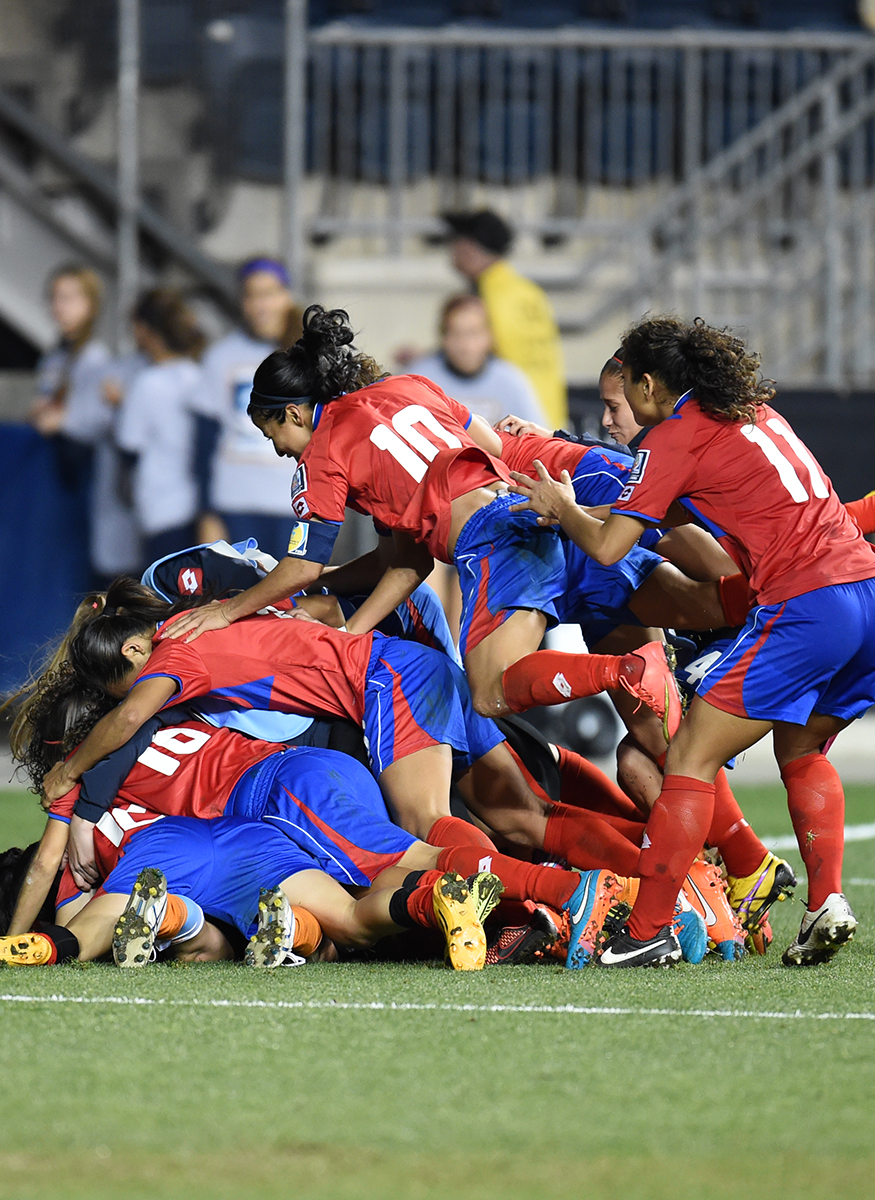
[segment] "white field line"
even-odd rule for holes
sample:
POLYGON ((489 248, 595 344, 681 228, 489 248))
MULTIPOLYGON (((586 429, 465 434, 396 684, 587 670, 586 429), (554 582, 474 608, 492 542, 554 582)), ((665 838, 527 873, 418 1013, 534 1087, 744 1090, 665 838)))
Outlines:
MULTIPOLYGON (((875 839, 875 823, 857 825, 850 825, 845 827, 844 834, 846 842, 862 841, 875 839)), ((778 850, 797 849, 798 845, 794 835, 784 835, 779 837, 763 839, 765 846, 771 850, 778 850)))
POLYGON ((822 1012, 715 1009, 687 1010, 660 1008, 637 1008, 566 1005, 537 1005, 430 1003, 299 1001, 230 1000, 222 999, 190 1000, 116 996, 98 997, 67 996, 56 994, 42 996, 0 994, 0 1002, 35 1004, 68 1004, 231 1009, 316 1011, 325 1010, 408 1012, 441 1012, 499 1014, 547 1014, 585 1016, 643 1016, 676 1018, 778 1020, 850 1020, 875 1021, 875 1012, 822 1012))

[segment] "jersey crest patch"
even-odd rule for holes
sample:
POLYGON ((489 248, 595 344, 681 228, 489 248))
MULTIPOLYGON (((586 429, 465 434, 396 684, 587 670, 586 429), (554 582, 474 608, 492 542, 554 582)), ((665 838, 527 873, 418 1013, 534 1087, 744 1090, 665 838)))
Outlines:
POLYGON ((296 522, 292 529, 288 549, 288 555, 305 556, 309 539, 310 528, 308 523, 304 522, 296 522))
POLYGON ((201 595, 203 592, 203 572, 201 568, 191 567, 185 567, 178 572, 177 585, 178 592, 181 594, 194 595, 201 595))
POLYGON ((292 480, 291 491, 292 501, 300 494, 306 491, 308 486, 308 482, 306 465, 302 463, 298 465, 292 480))
POLYGON ((650 449, 639 449, 637 454, 628 479, 629 486, 633 486, 641 482, 644 476, 647 465, 650 455, 650 449))
POLYGON ((310 514, 310 508, 305 495, 299 495, 293 498, 291 506, 293 511, 299 518, 304 519, 310 514))

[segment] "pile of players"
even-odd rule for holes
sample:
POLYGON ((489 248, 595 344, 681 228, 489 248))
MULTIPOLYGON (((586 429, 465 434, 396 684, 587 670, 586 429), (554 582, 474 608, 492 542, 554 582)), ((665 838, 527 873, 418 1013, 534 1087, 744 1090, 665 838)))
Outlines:
POLYGON ((726 959, 769 944, 768 909, 796 885, 792 869, 765 849, 732 797, 723 766, 771 731, 810 889, 801 929, 782 957, 787 966, 827 962, 857 927, 841 888, 843 795, 824 748, 847 723, 875 702, 875 552, 859 530, 872 520, 866 500, 849 515, 810 453, 770 404, 775 390, 758 376, 759 359, 730 333, 658 317, 632 327, 602 377, 606 390, 620 381, 633 418, 649 432, 635 460, 600 445, 530 432, 511 418, 495 431, 422 377, 387 377, 354 347, 346 313, 311 307, 296 345, 270 355, 256 373, 248 413, 281 456, 295 457, 289 554, 267 563, 248 545, 195 548, 85 601, 55 662, 20 703, 13 746, 49 810, 46 832, 35 852, 8 863, 6 894, 16 896, 0 958, 20 964, 96 957, 112 950, 119 965, 144 964, 158 951, 192 959, 244 955, 253 965, 272 966, 348 952, 407 930, 433 931, 456 970, 557 956, 571 969, 652 966, 701 961, 710 946, 726 959), (576 754, 544 745, 516 714, 608 690, 628 731, 618 753, 619 788, 576 754), (424 583, 435 558, 457 566, 463 595, 459 665, 445 620, 424 583), (352 563, 327 568, 346 507, 372 515, 379 548, 352 563), (699 632, 683 674, 692 696, 686 715, 662 642, 665 630, 699 632), (590 654, 539 650, 545 632, 556 622, 579 623, 590 654), (44 908, 66 853, 67 863, 48 915, 44 908))

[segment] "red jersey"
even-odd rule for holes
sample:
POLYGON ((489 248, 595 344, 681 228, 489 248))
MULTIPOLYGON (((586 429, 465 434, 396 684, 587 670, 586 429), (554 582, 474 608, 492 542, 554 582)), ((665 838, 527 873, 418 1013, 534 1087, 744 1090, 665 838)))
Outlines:
MULTIPOLYGON (((129 840, 138 831, 166 815, 212 819, 222 816, 236 783, 254 765, 286 747, 246 737, 230 729, 218 728, 199 721, 182 721, 178 726, 159 728, 137 759, 119 788, 113 804, 98 820, 94 829, 95 858, 104 880, 116 864, 129 840)), ((49 815, 68 823, 80 794, 80 784, 50 806, 49 815)))
POLYGON ((295 619, 289 611, 241 619, 225 629, 207 631, 190 644, 163 636, 173 623, 168 620, 154 640, 152 655, 135 682, 155 676, 168 676, 177 682, 178 691, 166 704, 175 704, 210 694, 227 700, 239 708, 270 709, 310 716, 337 716, 362 725, 365 683, 375 634, 354 635, 314 622, 295 619))
POLYGON ((755 425, 729 421, 709 415, 690 394, 680 399, 671 417, 649 431, 639 451, 628 484, 611 511, 661 524, 671 503, 677 499, 722 543, 749 578, 759 604, 773 604, 821 587, 875 577, 875 553, 846 511, 814 458, 780 414, 767 405, 758 408, 755 425))
POLYGON ((346 506, 371 515, 388 529, 402 531, 425 543, 434 556, 451 563, 447 548, 452 500, 477 488, 510 478, 507 468, 480 448, 466 432, 473 416, 465 406, 448 397, 429 380, 416 376, 395 376, 315 407, 313 437, 301 457, 292 486, 292 510, 300 520, 342 521, 346 506))

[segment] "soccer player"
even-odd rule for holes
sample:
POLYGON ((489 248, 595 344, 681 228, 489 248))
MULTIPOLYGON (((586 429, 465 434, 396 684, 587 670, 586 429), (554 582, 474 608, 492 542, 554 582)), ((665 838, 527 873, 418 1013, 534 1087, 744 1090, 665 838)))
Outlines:
MULTIPOLYGON (((627 332, 621 348, 625 392, 638 422, 650 427, 625 491, 603 523, 577 507, 569 479, 552 480, 542 468, 537 484, 517 476, 520 490, 545 521, 557 520, 578 545, 604 564, 618 561, 648 526, 698 519, 714 534, 748 576, 757 600, 737 638, 708 668, 669 754, 663 791, 651 813, 640 860, 641 890, 626 929, 608 943, 600 962, 606 966, 635 966, 676 960, 677 952, 666 926, 671 887, 702 847, 714 809, 714 779, 721 765, 774 729, 774 745, 808 882, 808 901, 800 932, 782 956, 786 966, 827 962, 854 933, 857 922, 841 890, 844 800, 840 777, 821 751, 824 742, 875 702, 875 555, 809 451, 770 404, 775 389, 758 378, 759 360, 739 339, 703 324, 664 317, 644 321, 627 332)), ((766 905, 782 889, 782 863, 751 864, 752 901, 766 905)))
MULTIPOLYGON (((535 696, 558 675, 554 659, 535 653, 548 624, 556 621, 555 597, 564 589, 564 558, 555 532, 539 528, 531 514, 509 515, 508 470, 482 446, 500 452, 497 435, 484 423, 425 379, 409 376, 382 379, 373 360, 353 351, 347 314, 313 306, 305 313, 304 334, 292 349, 271 354, 257 370, 249 412, 279 454, 300 459, 293 486, 292 508, 296 517, 287 558, 264 580, 222 606, 208 605, 179 623, 172 635, 191 642, 204 630, 217 629, 316 582, 329 558, 347 506, 368 512, 393 532, 394 555, 376 588, 348 623, 349 632, 367 632, 394 609, 431 570, 434 556, 458 566, 463 596, 461 648, 477 712, 496 717, 543 702, 535 696)), ((680 704, 661 646, 653 645, 627 656, 565 655, 556 703, 611 687, 625 687, 676 726, 680 704)))

